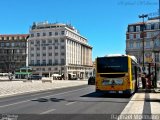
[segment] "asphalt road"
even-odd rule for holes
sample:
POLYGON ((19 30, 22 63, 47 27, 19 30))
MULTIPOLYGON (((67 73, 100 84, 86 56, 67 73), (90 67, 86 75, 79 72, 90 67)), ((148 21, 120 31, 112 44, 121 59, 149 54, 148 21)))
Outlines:
POLYGON ((42 119, 45 120, 52 120, 58 119, 56 120, 73 119, 71 120, 87 119, 92 118, 92 120, 96 119, 96 117, 97 117, 101 119, 102 115, 104 119, 107 120, 108 115, 116 114, 120 114, 123 110, 126 105, 127 105, 131 98, 132 97, 128 98, 124 96, 116 95, 104 95, 99 93, 95 93, 95 86, 91 85, 82 85, 84 86, 79 86, 73 87, 47 91, 43 92, 33 93, 22 95, 3 98, 0 99, 0 108, 1 118, 6 117, 16 117, 20 118, 17 120, 33 120, 31 119, 38 120, 42 119), (81 116, 78 119, 77 116, 81 116))

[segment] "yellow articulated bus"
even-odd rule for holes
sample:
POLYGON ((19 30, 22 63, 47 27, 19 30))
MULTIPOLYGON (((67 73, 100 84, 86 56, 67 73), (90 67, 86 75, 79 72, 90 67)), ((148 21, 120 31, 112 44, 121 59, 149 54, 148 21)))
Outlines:
POLYGON ((139 73, 138 75, 139 67, 137 61, 137 60, 134 56, 126 55, 107 55, 109 56, 101 57, 97 57, 96 60, 96 92, 114 93, 125 94, 131 95, 133 93, 138 89, 139 85, 139 73))

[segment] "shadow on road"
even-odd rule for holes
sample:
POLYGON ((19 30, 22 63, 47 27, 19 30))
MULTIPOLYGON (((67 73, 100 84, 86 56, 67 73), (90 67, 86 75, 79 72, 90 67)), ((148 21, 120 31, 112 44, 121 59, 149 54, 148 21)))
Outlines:
POLYGON ((31 101, 44 102, 50 102, 48 101, 56 102, 65 101, 65 99, 52 98, 48 99, 44 98, 37 98, 39 99, 31 100, 31 101))
POLYGON ((130 98, 131 96, 130 95, 116 94, 109 94, 96 92, 92 92, 92 93, 87 94, 80 97, 90 97, 93 98, 91 97, 96 98, 130 98))
POLYGON ((120 94, 106 94, 98 92, 91 92, 93 93, 84 94, 86 95, 79 96, 74 99, 73 97, 73 99, 57 98, 40 98, 32 100, 30 101, 36 101, 41 103, 46 102, 59 102, 63 101, 70 102, 78 102, 76 101, 81 102, 111 102, 122 103, 126 102, 125 103, 127 102, 124 100, 132 98, 130 97, 132 96, 128 96, 120 94), (120 99, 121 99, 119 102, 118 99, 120 99), (124 101, 121 101, 122 99, 124 101), (117 99, 113 99, 116 98, 117 98, 117 99))
POLYGON ((138 89, 137 93, 154 93, 156 92, 152 89, 138 89))
POLYGON ((146 98, 145 101, 148 102, 159 102, 160 104, 160 99, 152 98, 146 98))

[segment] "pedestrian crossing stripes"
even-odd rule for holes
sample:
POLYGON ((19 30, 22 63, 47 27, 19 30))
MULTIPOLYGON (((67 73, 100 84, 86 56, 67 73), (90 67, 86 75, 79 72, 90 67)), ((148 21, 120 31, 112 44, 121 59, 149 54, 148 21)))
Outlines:
POLYGON ((126 106, 119 116, 118 119, 119 120, 121 120, 122 116, 129 115, 140 115, 143 116, 139 118, 145 119, 144 118, 145 116, 143 115, 156 115, 160 114, 160 94, 154 93, 135 93, 133 97, 132 97, 130 101, 126 106))

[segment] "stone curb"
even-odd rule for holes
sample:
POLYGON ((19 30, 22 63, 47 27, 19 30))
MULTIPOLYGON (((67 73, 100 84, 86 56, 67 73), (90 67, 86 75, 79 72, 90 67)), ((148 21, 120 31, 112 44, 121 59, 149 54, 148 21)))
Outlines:
POLYGON ((14 93, 10 94, 0 95, 0 98, 11 97, 11 96, 22 95, 33 93, 36 93, 49 91, 59 89, 73 87, 86 85, 87 84, 79 84, 81 85, 76 84, 78 85, 68 86, 64 86, 52 88, 48 88, 39 90, 35 90, 23 92, 14 93))

